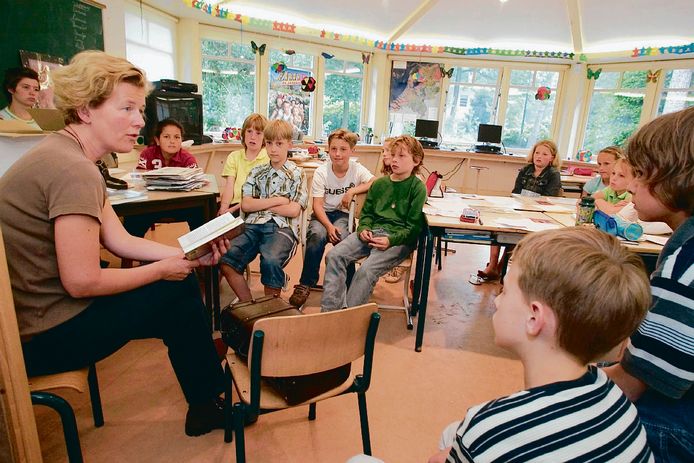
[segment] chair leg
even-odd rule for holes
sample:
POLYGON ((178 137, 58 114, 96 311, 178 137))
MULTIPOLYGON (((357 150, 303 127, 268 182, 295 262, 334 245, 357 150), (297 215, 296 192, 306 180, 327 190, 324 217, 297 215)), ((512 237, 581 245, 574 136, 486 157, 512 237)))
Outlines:
POLYGON ((367 455, 372 455, 371 448, 369 428, 366 400, 365 393, 357 393, 359 408, 360 420, 362 437, 363 449, 363 453, 367 455))
POLYGON ((99 387, 97 374, 95 364, 89 366, 88 375, 88 380, 92 410, 95 428, 102 427, 104 424, 104 420, 101 400, 99 387))
POLYGON ((67 451, 69 463, 82 463, 83 459, 74 411, 68 402, 62 398, 54 394, 45 392, 31 392, 31 399, 33 404, 44 405, 54 409, 59 415, 62 422, 67 451))
POLYGON ((309 405, 309 412, 308 419, 311 420, 311 421, 316 419, 316 403, 314 402, 309 405))
POLYGON ((244 416, 245 414, 244 405, 240 403, 235 403, 233 409, 233 416, 234 432, 236 439, 235 445, 236 455, 236 463, 245 463, 245 447, 244 424, 244 416))

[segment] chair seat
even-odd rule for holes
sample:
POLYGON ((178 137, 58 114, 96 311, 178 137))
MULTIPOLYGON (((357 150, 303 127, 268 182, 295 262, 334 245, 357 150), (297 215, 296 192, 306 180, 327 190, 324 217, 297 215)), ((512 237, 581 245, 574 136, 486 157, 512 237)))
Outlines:
POLYGON ((31 392, 48 390, 62 388, 69 388, 77 391, 81 393, 85 392, 88 388, 88 368, 83 369, 54 374, 31 377, 29 379, 29 388, 31 392))
MULTIPOLYGON (((347 380, 339 386, 311 399, 300 404, 289 405, 283 397, 265 379, 261 380, 260 408, 266 410, 275 410, 299 406, 317 402, 340 394, 349 388, 354 382, 355 375, 351 374, 347 380)), ((250 385, 250 371, 245 361, 233 353, 227 354, 227 361, 231 371, 234 385, 237 392, 240 398, 244 403, 249 404, 251 400, 250 385)))

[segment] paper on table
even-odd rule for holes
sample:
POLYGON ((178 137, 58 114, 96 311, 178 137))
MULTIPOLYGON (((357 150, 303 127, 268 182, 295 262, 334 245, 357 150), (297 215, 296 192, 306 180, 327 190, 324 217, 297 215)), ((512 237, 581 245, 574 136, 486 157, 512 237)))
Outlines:
POLYGON ((553 221, 544 219, 536 219, 524 218, 518 219, 500 218, 494 220, 495 225, 503 227, 514 228, 531 231, 538 231, 561 228, 561 225, 553 221))
POLYGON ((668 236, 659 236, 648 234, 644 234, 643 237, 646 240, 662 246, 664 246, 670 237, 668 236))
POLYGON ((431 215, 447 217, 453 217, 457 218, 461 215, 461 210, 453 210, 441 209, 425 204, 422 210, 424 214, 431 215))

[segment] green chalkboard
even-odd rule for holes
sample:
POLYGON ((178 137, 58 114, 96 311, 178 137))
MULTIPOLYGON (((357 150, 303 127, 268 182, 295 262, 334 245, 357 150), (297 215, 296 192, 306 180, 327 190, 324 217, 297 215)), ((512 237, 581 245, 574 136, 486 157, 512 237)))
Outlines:
MULTIPOLYGON (((6 68, 22 66, 19 50, 24 50, 61 58, 66 62, 79 51, 91 49, 104 50, 102 9, 92 3, 79 0, 0 0, 0 35, 0 80, 6 68)), ((0 96, 0 108, 5 106, 4 96, 0 96)))

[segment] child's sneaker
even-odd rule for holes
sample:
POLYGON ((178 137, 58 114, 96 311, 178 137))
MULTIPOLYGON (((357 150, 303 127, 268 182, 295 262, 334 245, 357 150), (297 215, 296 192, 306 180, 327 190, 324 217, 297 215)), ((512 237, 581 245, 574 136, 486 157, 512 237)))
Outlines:
POLYGON ((400 266, 395 266, 389 273, 388 272, 384 278, 384 280, 388 283, 395 283, 401 280, 403 275, 405 271, 405 268, 400 266))
POLYGON ((294 290, 289 300, 290 304, 296 307, 302 307, 306 302, 309 296, 310 292, 310 288, 305 285, 299 284, 294 286, 294 290))

